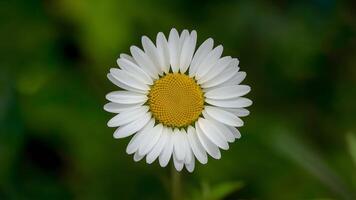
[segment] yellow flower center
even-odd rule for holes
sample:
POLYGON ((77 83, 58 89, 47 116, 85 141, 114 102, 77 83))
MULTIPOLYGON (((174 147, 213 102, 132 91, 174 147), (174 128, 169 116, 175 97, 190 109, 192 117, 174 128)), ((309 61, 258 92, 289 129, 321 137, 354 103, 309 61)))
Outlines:
POLYGON ((187 126, 191 124, 197 120, 201 114, 204 106, 204 99, 202 90, 195 80, 184 74, 176 73, 170 73, 157 80, 153 85, 148 95, 148 102, 149 106, 154 118, 159 122, 167 126, 176 127, 183 127, 187 126))

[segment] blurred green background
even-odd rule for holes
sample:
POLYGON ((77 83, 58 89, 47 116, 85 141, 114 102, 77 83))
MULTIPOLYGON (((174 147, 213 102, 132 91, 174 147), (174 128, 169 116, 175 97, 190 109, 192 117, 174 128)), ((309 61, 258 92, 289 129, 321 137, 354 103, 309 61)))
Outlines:
POLYGON ((110 67, 116 66, 116 60, 120 53, 128 53, 130 45, 139 45, 142 34, 154 39, 157 32, 162 31, 167 35, 171 28, 197 30, 199 43, 209 37, 214 38, 216 44, 224 44, 224 54, 239 58, 242 70, 247 72, 247 78, 244 82, 252 87, 252 92, 247 96, 255 102, 250 108, 251 115, 245 118, 245 126, 241 128, 242 139, 230 145, 230 150, 222 152, 222 160, 209 159, 208 165, 198 164, 193 174, 182 172, 182 199, 355 199, 356 181, 356 3, 351 1, 322 0, 300 1, 216 1, 210 0, 190 1, 86 0, 0 1, 0 195, 1 199, 170 199, 170 167, 162 168, 156 163, 148 165, 143 161, 137 163, 124 152, 129 139, 115 140, 112 136, 114 129, 108 128, 105 123, 114 115, 104 112, 105 93, 118 89, 105 78, 110 67))

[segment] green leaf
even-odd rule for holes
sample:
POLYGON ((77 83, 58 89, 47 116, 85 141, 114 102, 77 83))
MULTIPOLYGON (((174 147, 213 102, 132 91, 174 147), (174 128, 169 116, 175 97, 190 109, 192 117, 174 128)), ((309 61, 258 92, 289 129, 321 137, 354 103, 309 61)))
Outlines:
POLYGON ((209 200, 219 200, 224 198, 230 194, 236 191, 237 191, 243 187, 243 183, 239 181, 235 182, 225 182, 217 185, 211 188, 210 192, 211 193, 207 195, 209 200))
POLYGON ((225 198, 229 195, 241 189, 244 185, 242 181, 233 181, 229 182, 225 182, 212 186, 207 182, 202 182, 201 189, 199 190, 195 190, 191 191, 190 200, 220 200, 225 198))

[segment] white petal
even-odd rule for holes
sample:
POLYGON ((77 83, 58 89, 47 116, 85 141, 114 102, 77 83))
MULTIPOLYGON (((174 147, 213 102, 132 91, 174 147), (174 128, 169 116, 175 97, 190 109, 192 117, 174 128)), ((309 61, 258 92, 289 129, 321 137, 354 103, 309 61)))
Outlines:
POLYGON ((177 53, 178 59, 177 57, 178 61, 178 67, 180 68, 181 65, 180 60, 182 52, 182 50, 184 43, 188 38, 189 41, 189 36, 190 38, 188 30, 184 29, 186 30, 183 30, 179 38, 178 55, 177 53))
POLYGON ((194 52, 196 44, 197 38, 197 34, 195 30, 193 30, 190 36, 186 38, 183 44, 180 57, 180 71, 181 73, 185 73, 187 70, 191 62, 194 52))
POLYGON ((148 85, 143 82, 145 81, 140 80, 130 73, 126 71, 117 69, 115 68, 111 68, 110 71, 113 77, 117 78, 119 81, 133 88, 141 90, 148 90, 150 89, 148 85))
POLYGON ((229 126, 226 127, 229 128, 232 133, 234 134, 235 138, 239 139, 240 137, 241 139, 241 134, 238 130, 237 128, 229 126))
POLYGON ((242 72, 239 72, 233 77, 229 80, 224 83, 224 85, 237 85, 241 83, 245 78, 246 76, 246 72, 240 71, 242 72))
POLYGON ((231 143, 235 141, 235 136, 232 131, 228 128, 227 129, 227 125, 225 125, 216 121, 212 122, 220 129, 227 141, 231 143))
POLYGON ((203 42, 197 50, 193 57, 189 70, 189 76, 191 77, 195 76, 195 75, 197 68, 197 67, 200 63, 212 49, 214 44, 213 39, 209 38, 203 42))
POLYGON ((207 74, 200 78, 197 82, 199 84, 205 83, 205 82, 214 78, 227 68, 231 62, 235 62, 233 61, 237 59, 233 59, 229 56, 225 56, 225 57, 219 59, 213 67, 209 70, 207 74))
POLYGON ((200 118, 198 121, 199 126, 205 135, 215 144, 219 147, 225 150, 227 150, 229 147, 227 142, 224 136, 219 129, 208 120, 203 118, 200 118))
POLYGON ((104 106, 104 110, 108 112, 114 113, 118 113, 126 110, 130 110, 140 107, 144 102, 136 104, 123 104, 110 102, 110 103, 105 104, 104 106))
POLYGON ((234 114, 239 117, 244 117, 249 115, 250 113, 247 109, 241 108, 221 108, 223 109, 234 114))
POLYGON ((174 129, 173 137, 174 143, 174 153, 176 156, 178 160, 183 162, 185 157, 185 145, 183 137, 184 137, 182 132, 178 129, 174 129))
POLYGON ((142 39, 142 44, 145 52, 148 56, 154 65, 155 65, 156 69, 161 76, 163 74, 163 70, 159 67, 159 63, 158 52, 155 46, 151 40, 146 36, 143 36, 142 39))
POLYGON ((235 69, 239 70, 240 69, 239 64, 239 60, 236 58, 234 58, 230 64, 229 63, 228 67, 236 68, 235 69))
POLYGON ((146 97, 148 96, 139 93, 128 91, 113 91, 115 92, 111 92, 106 95, 106 99, 115 103, 126 104, 142 104, 146 102, 148 98, 146 97))
POLYGON ((185 164, 185 166, 188 171, 188 172, 192 173, 194 171, 195 165, 195 160, 193 154, 192 156, 192 160, 188 163, 185 164))
POLYGON ((161 124, 157 124, 148 134, 152 137, 148 137, 147 141, 143 141, 142 145, 142 149, 140 146, 138 153, 142 155, 145 155, 155 146, 159 139, 161 135, 163 130, 163 125, 161 124))
POLYGON ((199 139, 200 142, 206 151, 209 155, 216 159, 220 159, 221 158, 221 154, 219 148, 207 138, 199 126, 198 122, 195 123, 195 124, 197 135, 199 139))
POLYGON ((168 133, 167 134, 168 138, 164 148, 161 153, 159 157, 159 162, 161 167, 166 167, 172 155, 173 151, 173 132, 171 128, 169 128, 167 129, 168 133))
POLYGON ((133 63, 136 64, 136 63, 132 56, 128 55, 129 54, 122 53, 121 55, 120 53, 120 58, 118 59, 117 60, 118 65, 119 65, 118 61, 121 57, 121 59, 125 59, 128 60, 133 63))
POLYGON ((212 89, 205 93, 204 95, 206 98, 215 99, 229 99, 239 97, 244 95, 250 92, 251 89, 250 86, 244 85, 233 85, 229 86, 225 86, 212 89))
POLYGON ((210 114, 209 116, 205 110, 202 113, 205 119, 207 119, 221 130, 221 132, 224 136, 229 143, 230 141, 230 143, 235 141, 235 136, 233 132, 226 126, 229 126, 222 123, 221 123, 210 116, 210 114))
POLYGON ((185 41, 187 40, 185 39, 189 39, 190 36, 188 30, 184 29, 181 34, 179 38, 178 54, 178 59, 179 69, 181 64, 180 61, 180 59, 182 51, 183 46, 185 41))
POLYGON ((163 71, 166 73, 170 72, 169 71, 170 65, 170 58, 169 54, 168 43, 166 38, 162 32, 161 32, 157 34, 156 43, 158 55, 161 71, 163 71))
POLYGON ((117 60, 118 64, 122 69, 127 71, 135 76, 139 79, 146 84, 151 85, 153 84, 153 81, 151 77, 144 71, 138 66, 134 63, 126 59, 121 58, 117 60))
POLYGON ((108 75, 107 73, 107 78, 113 83, 119 87, 123 89, 139 93, 146 94, 148 93, 148 90, 140 90, 132 87, 120 81, 112 75, 109 73, 108 75))
POLYGON ((185 158, 184 162, 186 163, 190 163, 192 159, 193 156, 191 148, 188 140, 186 131, 183 129, 181 129, 181 134, 182 132, 184 146, 185 152, 185 158))
POLYGON ((137 152, 136 151, 133 158, 135 162, 137 162, 141 160, 144 156, 144 155, 137 154, 139 153, 137 152))
POLYGON ((164 127, 163 131, 162 132, 162 136, 161 134, 160 138, 157 143, 149 153, 147 154, 146 161, 149 164, 153 163, 157 158, 159 156, 163 149, 168 139, 168 135, 167 129, 169 128, 164 127))
POLYGON ((131 154, 137 151, 139 147, 139 146, 144 138, 145 134, 151 129, 154 127, 155 120, 152 117, 149 122, 136 134, 133 136, 128 145, 126 149, 127 154, 131 154))
POLYGON ((183 45, 185 41, 189 36, 189 34, 188 30, 184 29, 181 34, 179 38, 179 49, 181 50, 183 45))
POLYGON ((149 112, 144 115, 136 120, 130 123, 120 127, 114 132, 114 138, 118 139, 119 138, 123 138, 131 135, 139 131, 148 123, 151 118, 151 113, 149 112))
POLYGON ((208 88, 220 85, 234 77, 238 72, 238 69, 230 67, 227 68, 227 69, 222 72, 216 77, 215 78, 208 81, 207 81, 201 85, 203 89, 204 88, 208 88))
POLYGON ((176 154, 173 154, 173 157, 174 165, 177 171, 181 171, 182 170, 184 166, 184 162, 183 161, 179 161, 176 157, 176 154))
POLYGON ((107 127, 116 127, 124 125, 129 123, 146 114, 149 109, 148 106, 142 106, 135 109, 129 110, 124 111, 118 114, 108 121, 107 125, 109 126, 107 127))
POLYGON ((158 78, 158 72, 156 67, 154 64, 147 55, 142 50, 135 46, 131 46, 130 49, 130 51, 137 64, 149 75, 153 78, 156 79, 158 78))
POLYGON ((138 147, 137 153, 140 155, 146 155, 142 153, 143 150, 147 144, 151 141, 153 137, 152 132, 155 127, 154 127, 151 129, 147 130, 145 134, 144 133, 142 140, 141 138, 141 143, 139 145, 139 149, 138 147))
POLYGON ((234 114, 219 108, 211 106, 205 106, 205 110, 209 116, 210 116, 217 121, 230 126, 239 127, 243 126, 243 121, 235 115, 234 114))
POLYGON ((198 159, 200 163, 205 164, 207 163, 207 155, 205 150, 204 149, 204 148, 200 142, 197 136, 196 130, 191 126, 188 127, 187 135, 189 143, 191 147, 192 151, 197 159, 198 159))
POLYGON ((249 99, 242 97, 240 97, 235 99, 221 100, 205 99, 206 102, 212 105, 220 107, 231 108, 242 108, 247 107, 251 105, 252 105, 252 101, 249 99))
POLYGON ((221 56, 223 51, 223 49, 222 45, 219 45, 210 52, 197 67, 197 70, 195 75, 197 80, 198 80, 208 73, 209 71, 216 63, 221 56))
MULTIPOLYGON (((134 135, 131 139, 127 147, 126 148, 126 152, 127 154, 131 154, 135 153, 138 149, 139 145, 141 142, 144 135, 144 133, 142 130, 140 131, 135 134, 134 135)), ((146 127, 148 124, 150 123, 146 124, 146 127)), ((144 127, 143 130, 145 129, 144 127)))
POLYGON ((179 60, 180 56, 179 47, 179 36, 177 30, 173 28, 174 29, 171 29, 168 40, 168 44, 170 59, 170 64, 173 72, 178 72, 179 68, 179 60))

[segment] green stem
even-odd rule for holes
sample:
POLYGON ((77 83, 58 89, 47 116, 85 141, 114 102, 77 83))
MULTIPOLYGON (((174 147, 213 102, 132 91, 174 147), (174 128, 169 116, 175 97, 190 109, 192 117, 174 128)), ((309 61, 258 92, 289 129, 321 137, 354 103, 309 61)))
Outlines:
POLYGON ((179 171, 178 173, 174 167, 173 163, 172 162, 171 173, 171 187, 172 200, 181 200, 181 177, 179 171))

